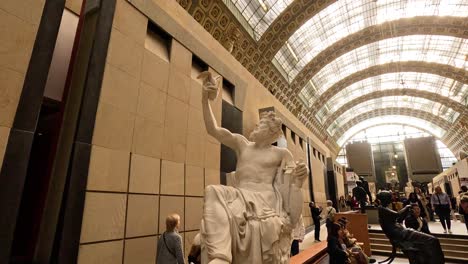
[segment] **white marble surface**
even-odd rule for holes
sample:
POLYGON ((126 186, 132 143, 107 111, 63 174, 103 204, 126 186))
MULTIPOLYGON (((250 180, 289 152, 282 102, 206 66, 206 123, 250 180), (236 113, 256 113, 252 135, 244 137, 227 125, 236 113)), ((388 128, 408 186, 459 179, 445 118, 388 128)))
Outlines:
POLYGON ((213 76, 212 72, 204 71, 197 77, 203 81, 202 107, 204 120, 207 133, 221 143, 235 151, 237 158, 237 164, 235 174, 231 174, 229 180, 234 186, 212 185, 207 186, 205 190, 203 219, 201 225, 202 263, 230 263, 239 264, 248 263, 285 264, 289 263, 290 244, 292 240, 291 231, 296 225, 302 212, 303 200, 301 189, 304 181, 308 174, 308 169, 304 162, 295 162, 293 157, 289 150, 271 145, 283 134, 281 127, 283 121, 273 112, 262 113, 259 123, 252 132, 248 139, 240 134, 232 133, 227 129, 219 127, 211 108, 210 101, 215 100, 219 93, 219 76, 213 76))

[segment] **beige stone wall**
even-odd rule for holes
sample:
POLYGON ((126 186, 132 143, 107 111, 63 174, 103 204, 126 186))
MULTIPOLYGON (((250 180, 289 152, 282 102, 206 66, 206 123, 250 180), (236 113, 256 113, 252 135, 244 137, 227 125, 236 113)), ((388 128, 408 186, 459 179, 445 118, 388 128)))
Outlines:
MULTIPOLYGON (((101 258, 105 263, 121 262, 123 257, 125 263, 155 263, 157 236, 165 231, 165 216, 176 211, 181 217, 181 234, 186 243, 186 251, 199 228, 203 203, 203 191, 206 184, 219 184, 220 143, 207 136, 202 120, 201 103, 201 84, 192 78, 192 53, 175 39, 171 41, 170 56, 166 57, 154 52, 148 44, 147 27, 147 18, 126 1, 118 0, 117 4, 93 138, 93 147, 91 156, 78 263, 93 263, 101 258)), ((221 99, 217 99, 213 108, 219 121, 221 116, 221 99)))
MULTIPOLYGON (((311 166, 313 186, 313 190, 315 202, 318 205, 322 205, 325 209, 326 205, 326 196, 325 183, 324 172, 326 168, 324 163, 321 159, 320 160, 318 155, 314 157, 313 153, 310 154, 311 162, 311 166)), ((312 148, 311 151, 312 153, 312 148)))
POLYGON ((346 200, 344 185, 344 174, 341 173, 344 173, 344 167, 340 167, 341 169, 341 171, 335 170, 336 175, 337 191, 338 198, 343 195, 346 200))
POLYGON ((24 0, 20 1, 14 0, 2 0, 0 3, 0 68, 0 168, 2 164, 10 130, 12 126, 21 93, 25 77, 41 17, 45 0, 24 0))
MULTIPOLYGON (((220 144, 205 133, 201 109, 201 84, 193 78, 197 74, 192 72, 192 54, 197 55, 210 66, 210 70, 227 78, 236 88, 236 106, 244 111, 244 133, 249 134, 258 119, 258 108, 273 106, 300 129, 302 133, 312 138, 312 134, 263 87, 218 43, 174 1, 160 1, 156 0, 140 2, 145 9, 140 11, 124 0, 117 0, 117 4, 93 138, 93 147, 91 156, 78 263, 95 263, 100 260, 104 263, 154 263, 157 237, 165 230, 164 220, 167 214, 175 212, 182 216, 180 233, 184 239, 186 253, 199 228, 203 203, 203 190, 206 185, 219 183, 220 144), (147 30, 148 15, 173 37, 169 55, 165 56, 148 41, 147 30), (177 24, 166 19, 173 19, 190 26, 177 28, 177 24), (205 49, 209 46, 209 54, 205 49)), ((298 138, 289 147, 296 158, 306 160, 305 141, 301 147, 298 138)), ((221 97, 213 106, 217 121, 221 122, 221 97)), ((307 218, 306 224, 310 224, 310 211, 304 203, 304 214, 307 218)), ((308 185, 306 181, 303 192, 305 201, 309 200, 308 185)), ((323 180, 316 188, 324 188, 323 180)))

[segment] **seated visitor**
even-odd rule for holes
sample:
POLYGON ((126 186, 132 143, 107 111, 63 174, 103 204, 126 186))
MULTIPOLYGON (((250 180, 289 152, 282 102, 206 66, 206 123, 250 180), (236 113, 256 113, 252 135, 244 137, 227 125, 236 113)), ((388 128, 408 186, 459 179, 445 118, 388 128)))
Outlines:
POLYGON ((166 217, 166 230, 160 237, 158 241, 157 248, 157 254, 156 261, 157 263, 178 264, 184 264, 184 259, 182 247, 182 237, 178 234, 178 230, 180 223, 180 216, 177 214, 172 214, 166 217))
POLYGON ((209 100, 214 100, 218 94, 218 81, 212 76, 211 72, 202 72, 199 77, 203 80, 202 106, 205 125, 208 134, 235 151, 237 158, 237 163, 232 186, 216 185, 210 185, 206 187, 205 192, 203 216, 201 226, 202 263, 232 263, 236 264, 253 263, 266 263, 284 264, 289 263, 292 237, 291 231, 297 224, 301 215, 303 206, 302 185, 308 174, 308 170, 303 162, 294 162, 292 155, 287 149, 271 145, 282 135, 282 120, 276 117, 275 112, 262 112, 259 123, 250 135, 250 140, 240 134, 232 133, 228 130, 218 126, 213 114, 209 100))
POLYGON ((418 204, 412 204, 412 210, 411 214, 406 217, 404 221, 406 227, 409 228, 428 234, 430 234, 429 227, 428 229, 428 224, 425 218, 421 217, 421 210, 418 204))
POLYGON ((349 221, 344 217, 338 219, 338 223, 341 227, 343 231, 344 235, 342 240, 349 254, 349 257, 351 264, 361 264, 374 263, 377 261, 374 259, 369 259, 369 258, 364 252, 362 248, 363 243, 358 242, 356 238, 351 234, 347 228, 347 225, 349 221), (350 253, 354 252, 357 254, 352 254, 350 253))
POLYGON ((336 223, 331 223, 330 226, 327 239, 327 252, 329 255, 330 264, 346 264, 350 263, 349 257, 349 253, 343 248, 342 244, 342 240, 344 236, 343 230, 342 230, 340 225, 336 223))

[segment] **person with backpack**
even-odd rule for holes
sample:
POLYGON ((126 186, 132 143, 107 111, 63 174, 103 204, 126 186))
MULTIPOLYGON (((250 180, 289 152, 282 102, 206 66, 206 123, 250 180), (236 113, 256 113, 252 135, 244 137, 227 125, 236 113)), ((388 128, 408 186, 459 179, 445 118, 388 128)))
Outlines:
POLYGON ((333 206, 333 202, 331 200, 327 200, 327 206, 325 210, 326 222, 326 226, 328 231, 330 227, 334 222, 335 214, 336 214, 336 210, 333 206))

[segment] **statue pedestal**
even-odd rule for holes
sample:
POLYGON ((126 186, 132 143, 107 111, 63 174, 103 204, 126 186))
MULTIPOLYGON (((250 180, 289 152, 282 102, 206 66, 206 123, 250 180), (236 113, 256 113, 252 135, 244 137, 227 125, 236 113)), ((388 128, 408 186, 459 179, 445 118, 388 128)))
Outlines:
POLYGON ((371 256, 370 242, 368 228, 368 219, 367 214, 362 214, 358 211, 350 211, 346 212, 335 213, 335 221, 342 217, 344 217, 350 222, 347 224, 347 228, 352 235, 357 239, 357 241, 364 244, 362 247, 367 256, 371 256))

